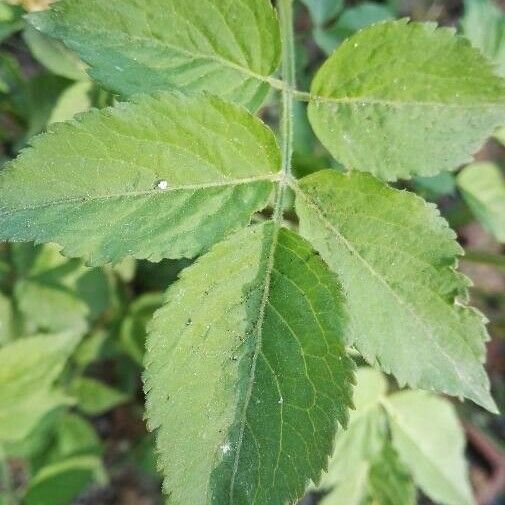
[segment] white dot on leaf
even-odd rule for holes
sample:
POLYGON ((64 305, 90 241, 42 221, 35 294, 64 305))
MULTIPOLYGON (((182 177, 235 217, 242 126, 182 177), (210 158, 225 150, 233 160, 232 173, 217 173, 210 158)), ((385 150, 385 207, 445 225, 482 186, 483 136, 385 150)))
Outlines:
POLYGON ((168 189, 168 181, 164 180, 160 180, 157 184, 156 187, 161 190, 165 190, 168 189))
POLYGON ((231 446, 228 444, 224 444, 220 446, 220 448, 223 454, 227 454, 231 449, 231 446))

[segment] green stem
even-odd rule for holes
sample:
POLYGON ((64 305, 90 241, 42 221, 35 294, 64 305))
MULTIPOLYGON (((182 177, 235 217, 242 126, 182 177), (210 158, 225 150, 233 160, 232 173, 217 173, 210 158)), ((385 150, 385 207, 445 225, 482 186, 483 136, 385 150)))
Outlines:
POLYGON ((278 0, 278 7, 283 45, 282 68, 282 76, 287 84, 282 90, 282 106, 281 129, 282 153, 282 170, 278 182, 275 196, 273 220, 274 224, 270 249, 265 270, 264 287, 256 326, 257 338, 251 365, 250 376, 242 411, 236 452, 230 482, 228 503, 235 503, 234 499, 235 481, 237 475, 246 423, 247 408, 251 400, 255 380, 257 360, 262 348, 262 329, 265 318, 265 313, 271 286, 272 274, 274 268, 276 247, 278 243, 283 217, 284 200, 291 174, 291 164, 293 137, 293 90, 295 79, 293 25, 293 0, 278 0))
POLYGON ((293 4, 293 0, 278 0, 278 8, 281 28, 282 50, 282 112, 280 129, 281 133, 282 167, 281 176, 278 185, 275 198, 274 215, 274 221, 278 224, 282 222, 283 204, 289 178, 291 174, 291 167, 293 147, 293 104, 296 85, 295 62, 293 4))
POLYGON ((266 78, 266 80, 271 87, 278 90, 283 91, 287 89, 291 92, 294 99, 298 101, 302 101, 309 102, 311 99, 311 94, 305 91, 301 91, 297 89, 293 86, 289 86, 282 80, 271 77, 266 78))

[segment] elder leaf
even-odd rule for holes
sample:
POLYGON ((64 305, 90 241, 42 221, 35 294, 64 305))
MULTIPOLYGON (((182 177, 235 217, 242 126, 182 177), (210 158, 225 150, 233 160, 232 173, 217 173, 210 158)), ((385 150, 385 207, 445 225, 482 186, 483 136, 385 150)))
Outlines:
POLYGON ((382 372, 369 368, 360 368, 356 373, 357 384, 355 389, 354 400, 356 409, 351 413, 348 430, 337 434, 334 452, 329 464, 328 472, 324 476, 321 483, 321 489, 326 497, 321 501, 321 505, 363 505, 371 503, 379 505, 415 505, 415 490, 413 481, 404 464, 399 460, 398 455, 390 441, 387 417, 382 406, 387 397, 387 382, 382 372))
POLYGON ((465 438, 455 411, 451 404, 445 400, 419 391, 406 391, 389 396, 383 403, 389 415, 393 444, 404 463, 412 473, 416 482, 435 502, 450 505, 471 505, 475 503, 467 476, 468 470, 464 454, 465 438))
POLYGON ((470 40, 473 45, 479 49, 495 63, 499 73, 503 76, 505 75, 505 15, 495 2, 494 0, 464 0, 465 13, 461 21, 461 27, 464 35, 470 40))
POLYGON ((27 505, 66 505, 70 503, 94 481, 102 485, 106 483, 105 471, 101 459, 93 455, 81 455, 65 459, 48 465, 41 468, 31 479, 25 495, 24 500, 27 505))
POLYGON ((505 243, 505 181, 500 168, 492 163, 486 162, 479 162, 466 167, 458 176, 458 185, 464 199, 474 214, 484 227, 494 235, 500 242, 505 243))
POLYGON ((267 78, 277 69, 280 53, 279 25, 271 3, 267 0, 200 0, 197 5, 186 0, 152 0, 140 2, 135 0, 64 0, 53 5, 50 10, 29 15, 29 20, 37 29, 62 41, 90 65, 89 74, 106 87, 125 96, 156 91, 177 89, 190 92, 207 91, 255 109, 260 105, 269 89, 267 78))
POLYGON ((67 334, 46 336, 38 336, 21 339, 0 349, 0 361, 2 365, 0 369, 0 441, 7 441, 11 442, 25 438, 40 420, 54 408, 69 403, 69 399, 53 387, 53 383, 60 374, 67 360, 78 341, 77 337, 67 334))
POLYGON ((49 132, 34 139, 31 148, 26 150, 0 174, 0 240, 54 242, 61 244, 65 255, 84 257, 89 264, 116 262, 127 256, 157 261, 165 257, 175 258, 196 256, 231 231, 249 224, 251 215, 267 204, 280 164, 280 156, 274 135, 262 122, 239 107, 208 96, 189 98, 164 93, 151 97, 145 96, 109 109, 81 114, 76 120, 51 126, 49 132))
MULTIPOLYGON (((386 417, 381 407, 381 401, 386 395, 388 386, 385 377, 380 371, 369 368, 359 368, 356 373, 356 386, 354 390, 353 401, 355 408, 350 414, 349 425, 346 430, 338 433, 335 440, 334 450, 327 469, 321 481, 320 487, 324 490, 332 489, 340 486, 351 474, 359 478, 360 468, 363 462, 370 462, 378 458, 383 449, 387 431, 386 417)), ((368 474, 368 467, 364 474, 368 474)))
POLYGON ((345 353, 342 338, 343 326, 346 320, 341 292, 335 277, 308 244, 294 233, 268 222, 242 231, 216 246, 181 274, 181 279, 168 290, 165 305, 155 314, 148 337, 145 381, 149 427, 158 430, 157 442, 161 467, 166 477, 165 488, 173 504, 202 503, 276 505, 294 502, 302 495, 309 480, 318 481, 331 450, 337 422, 346 425, 353 377, 353 362, 345 353))
POLYGON ((378 363, 384 371, 393 373, 400 383, 469 398, 492 411, 497 410, 489 392, 489 382, 483 366, 487 336, 483 316, 475 310, 464 306, 469 281, 455 270, 457 256, 463 253, 455 238, 455 234, 441 217, 435 207, 413 194, 391 188, 370 175, 356 172, 345 175, 329 169, 306 177, 295 187, 297 194, 297 210, 300 220, 300 233, 309 240, 339 278, 346 296, 350 319, 346 335, 348 344, 354 344, 370 363, 378 363))
POLYGON ((405 20, 377 24, 358 33, 349 39, 330 57, 319 71, 312 84, 309 117, 316 134, 337 160, 349 168, 370 172, 386 180, 394 180, 419 175, 433 175, 443 170, 449 170, 471 160, 471 156, 494 131, 505 122, 505 81, 493 73, 493 66, 466 39, 455 35, 453 30, 426 23, 409 23, 405 20))

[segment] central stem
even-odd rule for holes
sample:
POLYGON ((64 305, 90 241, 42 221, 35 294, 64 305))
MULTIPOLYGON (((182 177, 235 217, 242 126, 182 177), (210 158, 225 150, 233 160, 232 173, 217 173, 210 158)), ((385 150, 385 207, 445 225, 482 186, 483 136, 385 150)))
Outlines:
POLYGON ((282 171, 275 198, 274 219, 279 225, 282 220, 283 206, 285 194, 289 177, 291 174, 291 168, 293 145, 293 112, 294 90, 296 86, 294 37, 293 0, 278 0, 278 8, 280 20, 282 47, 282 78, 285 84, 282 91, 281 134, 282 158, 282 171))

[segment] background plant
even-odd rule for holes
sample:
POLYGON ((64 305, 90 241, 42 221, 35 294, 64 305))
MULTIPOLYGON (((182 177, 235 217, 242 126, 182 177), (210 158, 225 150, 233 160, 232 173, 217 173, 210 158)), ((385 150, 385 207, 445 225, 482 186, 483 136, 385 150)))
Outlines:
MULTIPOLYGON (((169 292, 151 327, 147 363, 148 414, 157 433, 171 499, 200 503, 207 488, 217 502, 286 502, 302 495, 309 478, 316 481, 331 449, 335 421, 346 425, 353 365, 343 344, 354 345, 365 358, 392 372, 400 382, 471 398, 493 410, 481 362, 486 335, 479 315, 453 302, 466 291, 466 281, 451 269, 460 251, 444 222, 420 199, 392 188, 360 170, 391 180, 417 175, 411 185, 429 196, 453 192, 456 182, 450 175, 424 180, 441 168, 454 169, 503 122, 503 85, 486 61, 461 39, 434 27, 399 22, 377 25, 347 41, 318 72, 310 93, 295 90, 295 52, 291 2, 279 2, 281 30, 267 2, 246 2, 250 10, 219 12, 211 1, 201 17, 172 1, 171 30, 158 30, 159 6, 154 1, 138 11, 132 3, 113 24, 119 5, 97 3, 94 10, 75 2, 63 2, 29 20, 39 29, 61 39, 90 65, 89 73, 105 87, 131 100, 52 128, 3 173, 1 230, 4 238, 59 242, 67 256, 81 256, 93 265, 123 260, 118 266, 87 269, 80 261, 63 259, 54 247, 5 247, 7 341, 42 331, 56 334, 5 346, 5 360, 14 370, 35 341, 48 353, 37 357, 51 367, 44 390, 37 374, 21 383, 6 374, 6 406, 24 390, 42 396, 40 411, 16 439, 25 438, 53 413, 65 411, 76 402, 81 413, 93 417, 137 395, 135 375, 125 369, 117 392, 91 378, 90 363, 105 356, 126 369, 142 361, 145 322, 162 301, 156 293, 131 302, 132 290, 164 289, 186 262, 223 240, 184 272, 169 292), (271 87, 281 92, 280 151, 270 129, 231 101, 256 110, 271 87), (149 285, 151 267, 123 258, 132 256, 162 262, 167 281, 149 285), (309 100, 309 117, 318 137, 344 166, 359 170, 345 176, 307 128, 304 102, 309 100), (431 75, 417 81, 420 55, 426 57, 431 75), (382 44, 384 53, 371 60, 368 50, 382 44), (282 80, 273 75, 282 49, 282 80), (170 334, 186 336, 170 350, 170 334), (334 170, 299 177, 332 165, 334 170), (62 366, 71 355, 71 364, 62 376, 62 366)), ((28 27, 23 35, 34 56, 65 79, 43 74, 27 84, 8 55, 5 59, 6 110, 26 133, 8 141, 15 151, 49 122, 62 120, 92 104, 102 107, 112 102, 109 94, 87 80, 80 62, 63 47, 28 27), (32 110, 47 78, 49 96, 34 116, 32 110)), ((371 498, 381 503, 409 503, 414 499, 413 480, 436 501, 447 504, 473 500, 465 489, 461 442, 454 442, 448 465, 454 472, 447 483, 432 460, 426 463, 431 479, 408 463, 408 451, 402 450, 394 437, 380 436, 380 451, 365 454, 349 482, 362 477, 356 504, 371 498), (389 465, 392 481, 381 491, 381 473, 389 465)), ((78 449, 33 466, 33 478, 25 493, 27 501, 66 502, 90 481, 105 482, 95 438, 94 451, 78 449), (66 496, 50 496, 53 490, 69 489, 66 496)), ((461 171, 457 181, 468 205, 489 230, 501 238, 502 175, 494 165, 476 166, 461 171), (475 173, 487 175, 483 185, 475 183, 475 173)), ((314 38, 326 52, 361 26, 355 12, 374 10, 363 5, 341 12, 340 6, 307 3, 314 20, 314 38)), ((492 16, 498 28, 501 18, 490 4, 471 4, 464 29, 469 35, 476 22, 471 16, 492 16)), ((23 26, 15 8, 8 8, 8 31, 23 26)), ((499 52, 472 35, 474 43, 499 62, 499 52)), ((275 121, 277 110, 273 94, 265 111, 275 121)), ((91 439, 94 431, 75 415, 73 419, 91 439)), ((65 425, 52 421, 47 428, 60 437, 65 425)), ((322 484, 338 488, 339 471, 322 484)), ((14 416, 9 412, 6 438, 12 438, 14 416)), ((406 394, 411 406, 426 397, 406 394)), ((452 431, 458 433, 452 413, 447 415, 452 431)), ((35 459, 32 446, 19 454, 35 459)), ((381 8, 393 17, 395 5, 381 8)), ((309 72, 300 64, 303 82, 309 72)))

